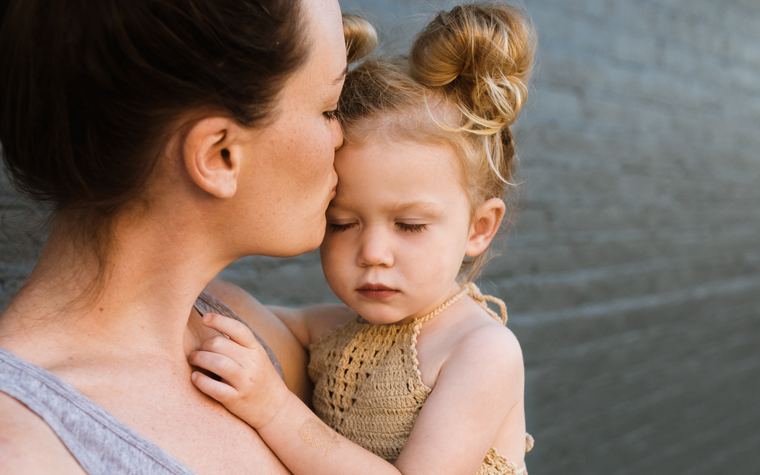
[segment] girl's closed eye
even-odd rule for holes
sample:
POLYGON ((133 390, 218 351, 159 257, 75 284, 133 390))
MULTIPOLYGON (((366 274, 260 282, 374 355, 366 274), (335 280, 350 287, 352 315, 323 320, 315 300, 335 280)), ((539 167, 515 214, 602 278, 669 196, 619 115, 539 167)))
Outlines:
POLYGON ((347 223, 343 224, 335 223, 328 223, 328 230, 332 232, 340 232, 345 231, 356 226, 358 224, 356 223, 347 223))
POLYGON ((401 230, 414 233, 420 233, 428 228, 428 224, 412 224, 401 222, 397 222, 396 225, 401 230))
POLYGON ((323 114, 327 119, 331 121, 333 120, 337 120, 337 109, 327 111, 323 112, 323 114))

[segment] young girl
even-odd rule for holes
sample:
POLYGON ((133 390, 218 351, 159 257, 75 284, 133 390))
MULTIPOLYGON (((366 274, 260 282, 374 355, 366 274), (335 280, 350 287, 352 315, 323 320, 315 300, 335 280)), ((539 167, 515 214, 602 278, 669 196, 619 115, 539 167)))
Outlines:
POLYGON ((368 60, 348 73, 338 115, 344 128, 345 144, 336 154, 335 166, 339 177, 338 191, 327 212, 327 229, 321 252, 324 273, 332 290, 349 308, 318 306, 299 309, 272 308, 310 351, 309 374, 315 385, 312 404, 319 419, 282 383, 250 331, 234 320, 207 314, 203 323, 229 336, 210 338, 189 362, 222 377, 220 382, 198 371, 193 374, 195 384, 255 428, 278 457, 296 474, 473 474, 525 474, 524 455, 533 442, 525 432, 523 397, 524 377, 521 350, 515 337, 506 327, 506 308, 499 299, 481 294, 471 280, 499 228, 506 208, 502 197, 514 173, 514 149, 510 128, 525 100, 534 51, 534 36, 530 23, 518 9, 503 5, 465 5, 439 15, 418 37, 407 61, 368 60), (487 307, 485 301, 497 303, 499 315, 487 307))

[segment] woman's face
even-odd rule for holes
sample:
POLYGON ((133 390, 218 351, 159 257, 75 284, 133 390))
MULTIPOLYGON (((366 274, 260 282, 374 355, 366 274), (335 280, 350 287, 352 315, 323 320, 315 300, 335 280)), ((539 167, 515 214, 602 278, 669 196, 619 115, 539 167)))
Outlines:
POLYGON ((343 144, 342 132, 334 114, 345 77, 346 54, 340 9, 337 0, 303 0, 310 52, 306 63, 287 80, 269 125, 251 130, 249 159, 241 169, 238 190, 236 198, 240 212, 238 225, 244 232, 240 233, 241 245, 247 246, 246 253, 276 256, 291 256, 312 250, 319 246, 325 231, 325 211, 335 192, 337 177, 333 166, 335 150, 343 144))

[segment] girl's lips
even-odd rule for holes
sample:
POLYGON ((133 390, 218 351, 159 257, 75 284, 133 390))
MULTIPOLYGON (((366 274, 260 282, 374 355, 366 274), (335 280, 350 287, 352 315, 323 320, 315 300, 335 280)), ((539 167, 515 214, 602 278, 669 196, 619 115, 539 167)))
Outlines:
POLYGON ((370 285, 365 285, 357 289, 358 293, 365 298, 373 300, 380 300, 387 299, 399 293, 399 291, 382 285, 372 284, 368 284, 370 285))

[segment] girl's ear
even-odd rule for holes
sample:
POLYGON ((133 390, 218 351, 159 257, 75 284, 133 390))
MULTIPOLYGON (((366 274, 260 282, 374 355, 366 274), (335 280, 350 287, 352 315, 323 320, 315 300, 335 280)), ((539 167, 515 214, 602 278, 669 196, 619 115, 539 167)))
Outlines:
POLYGON ((488 247, 498 231, 505 213, 505 203, 500 198, 493 198, 484 202, 478 206, 475 212, 475 217, 467 244, 466 253, 467 257, 475 257, 483 253, 488 247))
POLYGON ((233 120, 221 117, 211 117, 202 119, 191 126, 182 143, 182 150, 185 167, 193 182, 206 192, 218 198, 229 198, 235 195, 237 188, 237 183, 241 165, 240 148, 235 146, 235 135, 241 130, 233 120))

